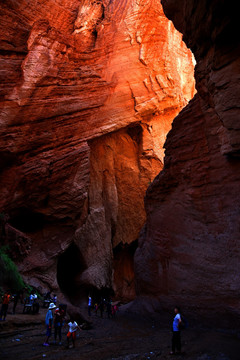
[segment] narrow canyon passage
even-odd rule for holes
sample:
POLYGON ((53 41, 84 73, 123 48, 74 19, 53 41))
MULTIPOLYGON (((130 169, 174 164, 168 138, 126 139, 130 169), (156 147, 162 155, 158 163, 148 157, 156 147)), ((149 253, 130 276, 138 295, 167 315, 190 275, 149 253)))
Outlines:
POLYGON ((76 304, 91 291, 95 294, 114 291, 116 298, 126 302, 135 298, 134 255, 137 247, 139 234, 146 220, 144 198, 146 190, 163 166, 164 151, 163 145, 174 118, 195 94, 194 68, 193 57, 182 40, 182 36, 165 16, 159 0, 139 1, 81 1, 65 0, 61 6, 55 1, 38 2, 34 5, 22 0, 17 2, 1 2, 1 63, 4 70, 1 74, 1 161, 2 169, 0 181, 2 191, 0 195, 1 211, 6 221, 4 243, 10 245, 10 252, 26 282, 43 292, 49 289, 56 291, 61 290, 67 298, 76 304))
MULTIPOLYGON (((239 99, 240 95, 240 49, 237 2, 218 1, 172 0, 44 0, 33 1, 20 0, 0 2, 0 167, 0 274, 4 273, 2 256, 7 258, 17 275, 41 294, 51 290, 68 308, 68 315, 73 315, 87 327, 94 326, 82 336, 83 358, 112 359, 127 360, 128 356, 144 360, 147 353, 157 360, 170 358, 169 349, 170 312, 177 304, 182 308, 192 326, 183 345, 187 347, 186 360, 235 360, 239 353, 240 290, 240 191, 240 121, 239 99), (87 311, 87 299, 90 294, 94 303, 108 297, 122 305, 119 317, 90 315, 87 311)), ((43 356, 36 333, 45 316, 44 309, 40 309, 40 322, 36 323, 22 343, 8 336, 4 351, 15 358, 17 346, 27 347, 26 358, 43 356)), ((58 358, 60 347, 49 346, 49 359, 58 358)), ((21 319, 9 313, 12 326, 22 327, 21 319)), ((9 282, 0 278, 0 291, 8 290, 9 282)), ((79 359, 78 349, 73 349, 73 358, 79 359)))

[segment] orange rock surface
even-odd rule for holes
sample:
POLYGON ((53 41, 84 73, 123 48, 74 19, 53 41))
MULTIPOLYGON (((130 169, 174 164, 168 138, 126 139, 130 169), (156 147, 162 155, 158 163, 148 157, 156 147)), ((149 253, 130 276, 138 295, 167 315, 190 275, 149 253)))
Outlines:
POLYGON ((164 141, 173 119, 194 95, 193 62, 192 55, 183 42, 181 35, 164 15, 158 0, 138 1, 123 0, 118 2, 85 0, 44 1, 32 2, 22 0, 17 2, 1 1, 0 44, 1 141, 0 148, 1 153, 0 202, 1 212, 8 214, 11 226, 26 234, 30 248, 19 265, 22 274, 36 286, 57 288, 57 259, 74 242, 78 248, 83 266, 70 276, 76 278, 75 286, 86 286, 95 288, 112 287, 113 249, 120 244, 130 243, 137 239, 139 232, 145 221, 143 199, 146 188, 162 167, 164 141))
POLYGON ((197 62, 195 71, 197 94, 174 120, 165 144, 166 154, 163 170, 148 189, 146 199, 147 221, 135 257, 135 266, 137 281, 137 291, 139 295, 156 297, 160 304, 169 308, 178 303, 194 315, 208 318, 208 324, 221 313, 221 326, 228 325, 235 327, 239 318, 239 266, 240 262, 239 243, 240 236, 239 227, 239 207, 240 197, 239 188, 240 174, 239 151, 239 98, 240 94, 239 75, 239 41, 236 35, 237 20, 235 7, 230 7, 226 1, 219 2, 211 1, 209 3, 188 1, 181 2, 162 0, 167 15, 171 18, 178 29, 183 32, 184 39, 193 51, 197 62))

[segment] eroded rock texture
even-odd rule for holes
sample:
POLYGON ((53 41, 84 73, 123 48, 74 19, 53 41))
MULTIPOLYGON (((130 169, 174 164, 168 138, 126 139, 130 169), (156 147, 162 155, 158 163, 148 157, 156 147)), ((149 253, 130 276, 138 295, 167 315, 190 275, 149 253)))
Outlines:
POLYGON ((178 302, 198 313, 206 310, 209 320, 220 311, 222 322, 225 315, 232 314, 234 320, 230 326, 235 326, 240 313, 239 300, 240 274, 240 256, 239 249, 240 229, 239 225, 240 213, 240 166, 239 157, 240 151, 239 112, 240 83, 239 40, 236 35, 237 21, 235 17, 236 10, 224 1, 199 2, 191 1, 180 2, 164 0, 162 2, 167 15, 184 35, 184 39, 194 53, 197 63, 195 71, 197 94, 175 119, 165 142, 166 156, 163 170, 148 189, 146 199, 147 220, 136 255, 137 290, 138 294, 159 297, 164 305, 170 307, 178 302))
MULTIPOLYGON (((1 163, 0 194, 1 212, 8 214, 10 226, 20 231, 22 242, 26 233, 27 250, 19 265, 20 270, 34 286, 57 288, 57 278, 63 290, 72 294, 71 289, 111 288, 113 284, 113 268, 117 269, 115 278, 118 283, 113 286, 119 289, 127 288, 119 269, 119 254, 131 243, 137 239, 139 231, 145 222, 143 199, 146 188, 162 167, 164 141, 173 119, 192 97, 194 93, 193 67, 192 56, 172 24, 164 15, 158 0, 139 1, 127 0, 118 1, 100 0, 20 1, 1 1, 0 44, 1 60, 1 163), (114 265, 113 251, 118 245, 121 249, 114 265), (72 266, 65 277, 63 270, 72 266)), ((126 277, 132 292, 132 264, 125 266, 126 277)))

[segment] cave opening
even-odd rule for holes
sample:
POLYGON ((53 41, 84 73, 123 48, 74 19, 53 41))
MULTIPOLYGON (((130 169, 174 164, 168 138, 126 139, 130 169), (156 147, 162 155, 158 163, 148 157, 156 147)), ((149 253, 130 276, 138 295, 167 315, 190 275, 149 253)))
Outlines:
POLYGON ((120 243, 113 249, 114 261, 113 259, 114 282, 114 288, 116 295, 117 299, 123 302, 128 302, 132 300, 136 297, 135 286, 134 258, 135 252, 138 246, 138 239, 129 244, 124 244, 120 243))
POLYGON ((84 262, 83 257, 79 249, 76 244, 72 243, 67 249, 64 253, 59 256, 57 266, 57 280, 61 291, 70 299, 76 297, 80 291, 79 286, 77 286, 77 277, 87 268, 84 262))
POLYGON ((57 266, 57 280, 59 287, 63 294, 67 296, 72 303, 78 304, 80 299, 85 301, 90 294, 95 301, 98 301, 102 298, 100 297, 107 298, 114 296, 114 291, 110 288, 105 288, 99 289, 92 285, 87 283, 81 282, 80 277, 83 272, 87 269, 84 259, 78 247, 75 243, 72 243, 66 250, 64 253, 59 256, 57 266))

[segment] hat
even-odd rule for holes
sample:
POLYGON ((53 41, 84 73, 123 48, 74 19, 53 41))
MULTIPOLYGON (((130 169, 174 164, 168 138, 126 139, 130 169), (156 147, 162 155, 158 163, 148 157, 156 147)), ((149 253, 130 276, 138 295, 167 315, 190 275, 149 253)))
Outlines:
POLYGON ((56 305, 54 303, 50 303, 49 308, 49 310, 56 308, 56 305))

